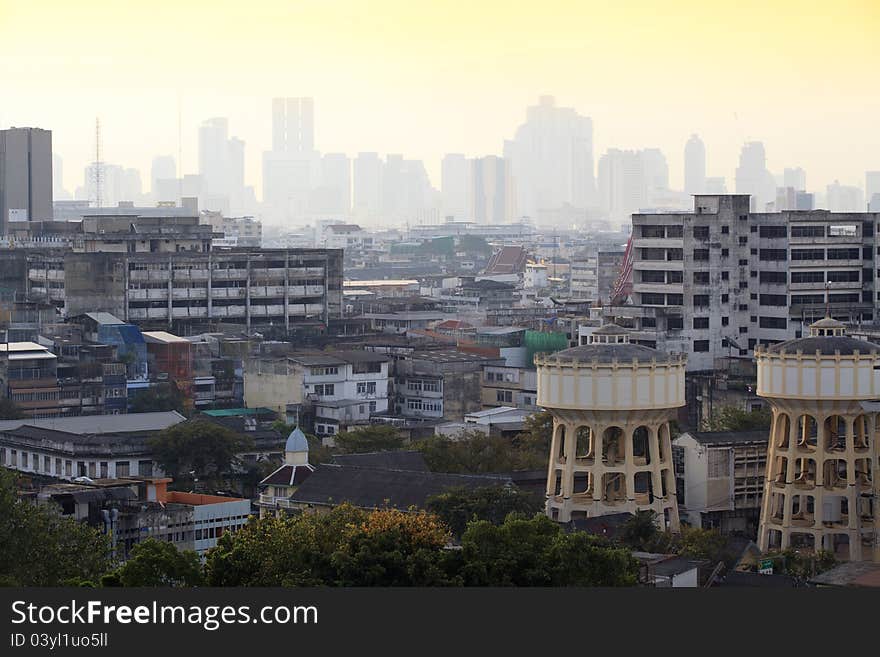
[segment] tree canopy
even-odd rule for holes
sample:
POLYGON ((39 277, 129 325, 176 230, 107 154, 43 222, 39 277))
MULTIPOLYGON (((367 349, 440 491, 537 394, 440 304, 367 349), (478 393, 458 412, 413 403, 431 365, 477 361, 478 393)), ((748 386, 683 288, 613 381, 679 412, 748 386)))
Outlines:
POLYGON ((450 531, 438 517, 430 513, 389 509, 365 511, 344 504, 327 513, 255 520, 234 534, 225 534, 207 555, 205 569, 207 584, 218 586, 458 586, 545 585, 550 586, 635 585, 638 567, 626 550, 607 546, 600 540, 583 533, 565 534, 559 525, 542 515, 529 519, 512 513, 498 526, 488 521, 472 521, 462 536, 461 549, 450 549, 450 531))
POLYGON ((405 439, 398 430, 388 425, 369 425, 338 433, 334 437, 336 448, 340 453, 359 453, 400 450, 404 445, 405 439))
POLYGON ((57 508, 50 505, 38 504, 18 498, 15 474, 0 467, 0 583, 15 586, 58 586, 75 582, 95 582, 109 569, 111 553, 109 541, 105 535, 87 525, 62 516, 57 508))
POLYGON ((473 474, 542 469, 546 468, 549 457, 549 445, 545 451, 542 444, 536 444, 535 437, 528 433, 521 434, 513 439, 501 436, 489 435, 479 431, 465 431, 454 437, 442 436, 433 436, 416 444, 417 449, 421 450, 431 471, 439 472, 473 474))
POLYGON ((499 485, 474 489, 456 488, 428 498, 426 508, 437 515, 439 519, 449 527, 455 536, 460 537, 466 529, 469 522, 476 520, 484 520, 496 525, 501 525, 510 513, 516 513, 530 518, 543 509, 543 502, 537 495, 511 487, 499 485))
POLYGON ((744 431, 769 429, 772 417, 769 408, 765 407, 752 411, 748 411, 732 406, 725 406, 713 413, 711 417, 704 421, 704 430, 713 431, 744 431))
POLYGON ((149 538, 134 546, 128 559, 113 573, 102 579, 104 585, 116 584, 127 587, 168 587, 197 586, 202 583, 201 564, 197 553, 191 550, 181 551, 170 542, 149 538))
POLYGON ((253 447, 253 439, 249 436, 239 434, 227 428, 204 419, 197 419, 168 427, 149 441, 156 461, 167 475, 181 482, 192 481, 194 477, 203 480, 215 480, 222 476, 231 472, 234 465, 238 463, 237 454, 253 447))

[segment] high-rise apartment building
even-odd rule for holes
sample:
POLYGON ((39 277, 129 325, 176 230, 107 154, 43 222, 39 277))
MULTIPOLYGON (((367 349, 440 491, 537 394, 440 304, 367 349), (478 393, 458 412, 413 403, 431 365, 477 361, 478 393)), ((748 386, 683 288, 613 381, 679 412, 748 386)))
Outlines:
POLYGON ((510 162, 517 191, 517 206, 520 214, 536 218, 541 211, 554 210, 566 205, 582 208, 594 205, 595 187, 593 171, 593 128, 591 118, 580 115, 574 108, 557 107, 553 96, 541 96, 538 105, 527 108, 527 120, 517 130, 513 139, 505 142, 504 158, 510 162))
POLYGON ((273 132, 272 150, 276 153, 311 153, 314 149, 314 102, 312 98, 304 97, 300 98, 276 98, 272 100, 273 132))
POLYGON ((684 156, 684 189, 687 194, 700 194, 705 193, 706 181, 706 154, 705 145, 698 135, 693 134, 685 145, 684 156))
POLYGON ((827 209, 833 212, 861 212, 866 209, 864 192, 859 188, 854 186, 841 185, 837 180, 834 183, 826 187, 826 205, 827 209))
POLYGON ((320 179, 320 158, 314 147, 314 104, 312 98, 275 98, 272 103, 273 137, 272 150, 263 153, 263 198, 267 208, 267 215, 275 221, 283 222, 307 216, 312 189, 318 186, 320 179))
POLYGON ((751 210, 761 212, 765 210, 768 203, 774 203, 776 185, 774 177, 767 169, 764 145, 760 142, 748 142, 742 148, 740 155, 739 165, 736 170, 736 195, 749 195, 751 199, 751 210))
POLYGON ((471 162, 461 153, 451 153, 444 156, 441 165, 441 183, 442 211, 444 216, 451 216, 460 221, 471 219, 470 187, 471 177, 471 162))
POLYGON ((380 215, 382 204, 382 185, 383 163, 378 154, 371 152, 363 152, 358 154, 353 163, 353 206, 355 217, 361 220, 375 219, 380 215))
POLYGON ((799 167, 794 168, 785 168, 783 174, 783 186, 792 188, 797 191, 806 191, 806 174, 805 170, 799 167))
POLYGON ((470 194, 472 211, 471 216, 472 220, 481 224, 502 224, 512 222, 515 216, 515 200, 514 187, 509 164, 505 159, 495 156, 487 156, 473 159, 470 168, 471 177, 470 194))
POLYGON ((751 213, 748 195, 696 195, 693 212, 668 214, 633 214, 633 305, 608 311, 637 331, 633 339, 644 345, 687 354, 689 371, 715 370, 717 358, 749 357, 757 344, 769 345, 806 335, 808 325, 826 313, 826 293, 832 317, 849 322, 873 321, 880 307, 875 262, 880 239, 875 230, 879 213, 832 213, 824 210, 751 213))
POLYGON ((7 233, 9 223, 49 220, 53 219, 53 172, 51 131, 37 128, 12 128, 0 131, 0 235, 7 233))

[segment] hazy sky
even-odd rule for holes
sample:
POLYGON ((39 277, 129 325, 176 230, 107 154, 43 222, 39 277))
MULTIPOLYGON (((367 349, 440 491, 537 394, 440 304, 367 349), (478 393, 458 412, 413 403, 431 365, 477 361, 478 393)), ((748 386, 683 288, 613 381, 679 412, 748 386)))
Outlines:
POLYGON ((424 159, 437 186, 442 153, 496 154, 542 93, 593 118, 596 158, 608 147, 659 147, 668 155, 672 186, 681 186, 683 145, 692 132, 700 133, 707 145, 709 175, 727 175, 729 189, 742 141, 764 140, 771 171, 798 164, 807 170, 808 187, 815 189, 834 179, 863 186, 865 169, 880 169, 880 2, 876 0, 737 0, 545 0, 541 2, 377 0, 154 0, 142 3, 101 0, 0 0, 0 127, 30 125, 52 129, 56 152, 64 156, 66 188, 82 184, 82 167, 94 157, 94 116, 102 119, 104 160, 142 169, 146 188, 153 154, 178 154, 178 97, 182 105, 183 169, 196 172, 196 128, 206 117, 228 116, 231 133, 247 141, 247 179, 259 188, 261 152, 270 144, 270 99, 274 96, 314 96, 316 104, 316 145, 323 152, 375 150, 424 159))

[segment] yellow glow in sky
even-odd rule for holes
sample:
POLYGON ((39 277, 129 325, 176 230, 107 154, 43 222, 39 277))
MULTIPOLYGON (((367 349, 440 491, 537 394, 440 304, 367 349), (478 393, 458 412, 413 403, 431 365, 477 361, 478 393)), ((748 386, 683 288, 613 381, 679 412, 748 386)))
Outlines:
POLYGON ((862 186, 865 169, 880 169, 880 45, 880 3, 876 0, 796 1, 592 0, 497 1, 309 0, 153 0, 147 4, 99 0, 0 1, 0 126, 33 125, 52 129, 56 151, 64 157, 66 188, 82 184, 82 167, 93 158, 95 115, 102 117, 105 161, 141 168, 147 187, 150 161, 155 154, 178 154, 178 97, 182 108, 183 170, 196 172, 196 126, 207 117, 228 116, 231 132, 247 141, 247 179, 258 187, 260 154, 270 143, 270 99, 275 96, 314 96, 316 104, 316 145, 323 152, 376 150, 424 159, 437 186, 439 162, 444 152, 499 153, 538 96, 545 93, 593 118, 596 159, 607 148, 659 147, 667 153, 673 186, 681 185, 682 149, 691 132, 699 132, 707 146, 709 175, 725 175, 731 192, 739 149, 744 140, 764 140, 771 170, 800 165, 807 170, 808 187, 819 190, 834 179, 862 186))

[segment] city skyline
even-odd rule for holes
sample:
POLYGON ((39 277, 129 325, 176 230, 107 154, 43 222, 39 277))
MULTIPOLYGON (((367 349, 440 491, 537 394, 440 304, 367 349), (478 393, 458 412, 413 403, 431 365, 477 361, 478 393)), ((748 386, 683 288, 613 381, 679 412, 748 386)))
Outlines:
POLYGON ((880 168, 880 135, 871 130, 870 118, 880 106, 880 92, 867 82, 879 59, 872 40, 880 19, 875 3, 852 0, 816 12, 802 3, 741 3, 733 13, 681 0, 662 18, 648 11, 645 1, 612 8, 596 3, 557 2, 541 11, 510 8, 500 14, 495 2, 469 8, 467 22, 457 7, 416 7, 397 2, 332 4, 254 2, 246 8, 220 2, 209 16, 197 2, 181 8, 160 1, 154 13, 132 8, 114 14, 106 2, 50 3, 58 24, 37 47, 14 27, 35 18, 34 8, 0 2, 0 36, 5 42, 0 68, 7 85, 0 125, 51 128, 64 168, 67 189, 94 156, 94 117, 103 119, 103 160, 138 169, 145 181, 154 155, 178 154, 178 112, 181 108, 182 173, 197 172, 197 127, 212 117, 227 117, 230 131, 246 143, 245 182, 261 192, 261 155, 271 147, 271 98, 289 96, 315 98, 315 147, 323 152, 399 153, 425 162, 432 184, 438 188, 443 154, 499 155, 539 95, 555 95, 558 103, 592 119, 594 165, 607 149, 660 148, 668 158, 671 186, 683 187, 683 145, 692 133, 699 134, 707 149, 707 177, 725 176, 731 189, 741 145, 752 140, 764 142, 770 171, 802 166, 815 190, 833 183, 864 186, 864 171, 880 168), (188 45, 155 50, 156 34, 169 42, 186 38, 188 45), (814 39, 831 20, 835 33, 814 39), (234 38, 240 48, 219 48, 234 38), (796 102, 809 93, 811 103, 796 102))

